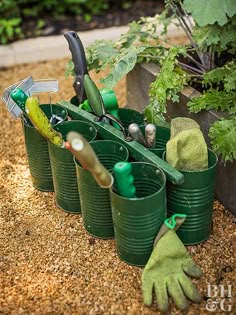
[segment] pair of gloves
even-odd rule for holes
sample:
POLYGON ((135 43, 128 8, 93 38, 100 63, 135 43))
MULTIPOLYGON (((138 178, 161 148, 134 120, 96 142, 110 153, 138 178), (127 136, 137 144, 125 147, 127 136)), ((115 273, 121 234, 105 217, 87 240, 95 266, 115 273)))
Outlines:
POLYGON ((201 269, 195 264, 189 255, 185 247, 175 232, 184 221, 186 216, 184 215, 175 214, 170 219, 166 219, 159 232, 155 240, 153 251, 146 265, 142 274, 142 286, 143 300, 145 305, 149 306, 152 304, 153 296, 153 291, 155 292, 156 300, 159 310, 164 313, 167 312, 169 307, 168 296, 170 296, 177 307, 182 310, 187 310, 188 306, 187 298, 195 303, 199 303, 201 300, 201 296, 197 288, 196 288, 188 277, 189 276, 197 278, 201 277, 202 273, 201 269))

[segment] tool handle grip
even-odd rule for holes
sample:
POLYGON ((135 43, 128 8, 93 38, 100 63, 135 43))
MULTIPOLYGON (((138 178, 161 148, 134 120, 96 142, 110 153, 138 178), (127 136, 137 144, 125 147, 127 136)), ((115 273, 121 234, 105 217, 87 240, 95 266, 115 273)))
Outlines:
POLYGON ((73 131, 68 133, 67 138, 69 145, 67 143, 66 147, 75 155, 75 157, 81 164, 84 168, 89 170, 100 187, 107 188, 112 186, 113 182, 113 178, 106 168, 101 164, 96 155, 92 147, 82 135, 73 131))
POLYGON ((145 134, 147 147, 154 148, 156 143, 156 126, 153 124, 148 124, 147 126, 146 124, 145 130, 145 134))
POLYGON ((88 74, 85 74, 83 79, 84 81, 84 85, 85 91, 87 95, 89 103, 93 111, 97 117, 100 117, 105 114, 104 104, 99 90, 94 82, 90 77, 88 74))
POLYGON ((72 60, 74 64, 74 70, 76 75, 80 74, 83 75, 87 73, 88 73, 87 69, 85 53, 82 42, 81 41, 77 33, 73 31, 69 31, 65 33, 64 32, 64 36, 68 42, 70 51, 71 51, 72 56, 72 60))
POLYGON ((25 104, 28 97, 25 92, 21 89, 19 88, 15 88, 14 90, 10 92, 10 96, 20 109, 25 113, 25 104))
POLYGON ((64 33, 64 37, 67 39, 72 56, 72 60, 74 64, 75 80, 73 84, 74 89, 76 93, 79 103, 80 104, 81 103, 87 98, 86 95, 83 82, 84 75, 88 73, 85 54, 84 50, 83 45, 77 33, 73 31, 69 31, 69 32, 64 33))
POLYGON ((34 126, 43 137, 55 145, 59 147, 62 147, 64 142, 61 134, 55 130, 54 130, 45 113, 41 109, 37 100, 35 97, 30 97, 26 99, 25 108, 27 115, 34 126))
POLYGON ((134 182, 134 178, 132 174, 132 166, 130 163, 126 162, 119 162, 115 164, 114 169, 114 174, 118 192, 121 196, 129 198, 135 198, 136 189, 133 182, 134 182))
POLYGON ((129 134, 131 135, 134 140, 138 142, 144 146, 146 146, 146 142, 141 130, 140 130, 139 126, 135 123, 133 123, 129 125, 128 130, 129 134))

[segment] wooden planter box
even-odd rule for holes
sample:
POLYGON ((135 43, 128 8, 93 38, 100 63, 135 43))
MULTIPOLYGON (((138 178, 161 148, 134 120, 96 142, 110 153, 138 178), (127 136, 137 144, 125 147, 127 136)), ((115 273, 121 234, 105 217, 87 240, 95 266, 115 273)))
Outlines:
MULTIPOLYGON (((159 66, 155 64, 142 64, 136 66, 127 76, 127 101, 128 107, 142 112, 149 100, 148 93, 150 83, 154 81, 159 71, 159 66)), ((210 146, 210 141, 208 137, 208 132, 211 125, 214 121, 223 117, 227 117, 225 113, 213 111, 203 111, 197 114, 190 114, 186 105, 190 98, 199 94, 199 92, 190 87, 186 87, 181 94, 179 103, 168 102, 167 107, 167 120, 170 121, 170 119, 181 116, 184 117, 189 117, 198 122, 203 132, 208 145, 210 146)), ((217 170, 216 195, 217 199, 229 210, 236 216, 236 160, 232 163, 228 162, 225 167, 220 158, 219 160, 217 170)))

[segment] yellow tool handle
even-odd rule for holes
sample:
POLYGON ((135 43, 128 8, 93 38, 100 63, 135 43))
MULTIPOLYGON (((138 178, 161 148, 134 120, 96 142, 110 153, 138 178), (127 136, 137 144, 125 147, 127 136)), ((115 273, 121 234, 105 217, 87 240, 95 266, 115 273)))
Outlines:
POLYGON ((107 170, 100 162, 91 146, 83 136, 76 132, 72 131, 67 134, 67 142, 64 146, 68 149, 74 154, 76 159, 80 162, 83 167, 91 172, 99 186, 103 188, 108 188, 112 186, 113 182, 113 178, 111 174, 107 170))
POLYGON ((34 97, 28 97, 25 103, 25 111, 27 115, 32 123, 42 136, 52 143, 60 147, 64 146, 63 145, 63 140, 62 135, 58 132, 54 130, 47 117, 40 107, 38 102, 36 98, 34 97))

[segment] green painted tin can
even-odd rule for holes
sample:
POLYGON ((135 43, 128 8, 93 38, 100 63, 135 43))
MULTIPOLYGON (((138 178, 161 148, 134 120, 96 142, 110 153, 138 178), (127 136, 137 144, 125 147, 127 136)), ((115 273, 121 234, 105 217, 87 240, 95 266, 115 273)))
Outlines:
POLYGON ((117 254, 121 259, 131 265, 144 266, 147 262, 152 252, 154 240, 158 232, 166 217, 166 178, 163 171, 153 164, 142 162, 132 162, 132 174, 134 177, 134 184, 136 188, 136 194, 137 198, 126 198, 119 195, 112 189, 110 189, 110 195, 114 228, 117 254))
MULTIPOLYGON (((51 143, 48 143, 49 148, 49 152, 51 164, 52 174, 55 192, 55 200, 58 207, 67 212, 74 213, 81 213, 80 200, 77 181, 75 164, 74 163, 73 156, 70 151, 65 148, 61 148, 51 143)), ((55 126, 55 130, 61 133, 65 141, 67 133, 71 131, 75 131, 83 135, 89 143, 96 138, 97 132, 95 128, 89 123, 77 120, 73 120, 71 121, 67 121, 55 126)))
MULTIPOLYGON (((178 229, 177 233, 182 242, 186 245, 192 245, 200 243, 208 239, 210 235, 212 227, 212 215, 213 207, 216 172, 216 167, 218 160, 217 156, 212 150, 208 149, 208 155, 209 165, 208 169, 197 171, 190 171, 180 170, 184 175, 185 182, 180 185, 174 185, 168 181, 167 186, 167 199, 168 217, 176 213, 182 213, 188 215, 182 226, 178 229)), ((165 157, 165 152, 162 156, 165 157)))
POLYGON ((144 125, 144 115, 141 113, 135 110, 131 109, 123 108, 119 108, 118 113, 120 120, 125 129, 127 130, 130 124, 135 123, 139 125, 139 126, 144 125))
MULTIPOLYGON (((155 147, 151 148, 148 148, 149 150, 155 154, 160 157, 162 157, 163 153, 166 149, 166 144, 170 138, 170 129, 165 127, 160 126, 156 126, 156 138, 155 147)), ((145 126, 141 126, 140 128, 143 134, 144 136, 145 134, 145 126)))
MULTIPOLYGON (((109 193, 109 189, 100 188, 89 171, 82 168, 80 164, 75 160, 77 172, 78 184, 80 195, 82 213, 84 226, 88 233, 96 237, 105 239, 114 237, 114 233, 109 193)), ((127 161, 128 157, 128 150, 122 145, 117 142, 109 140, 100 140, 91 142, 91 145, 97 155, 100 162, 111 172, 116 163, 120 161, 127 161)))
MULTIPOLYGON (((28 160, 33 186, 37 189, 43 191, 54 191, 53 182, 50 163, 47 140, 41 135, 31 123, 30 120, 25 117, 22 120, 23 129, 25 141, 25 144, 28 160)), ((56 115, 60 117, 66 121, 68 114, 67 110, 61 105, 55 105, 45 104, 40 106, 49 119, 51 118, 52 114, 56 115)))

